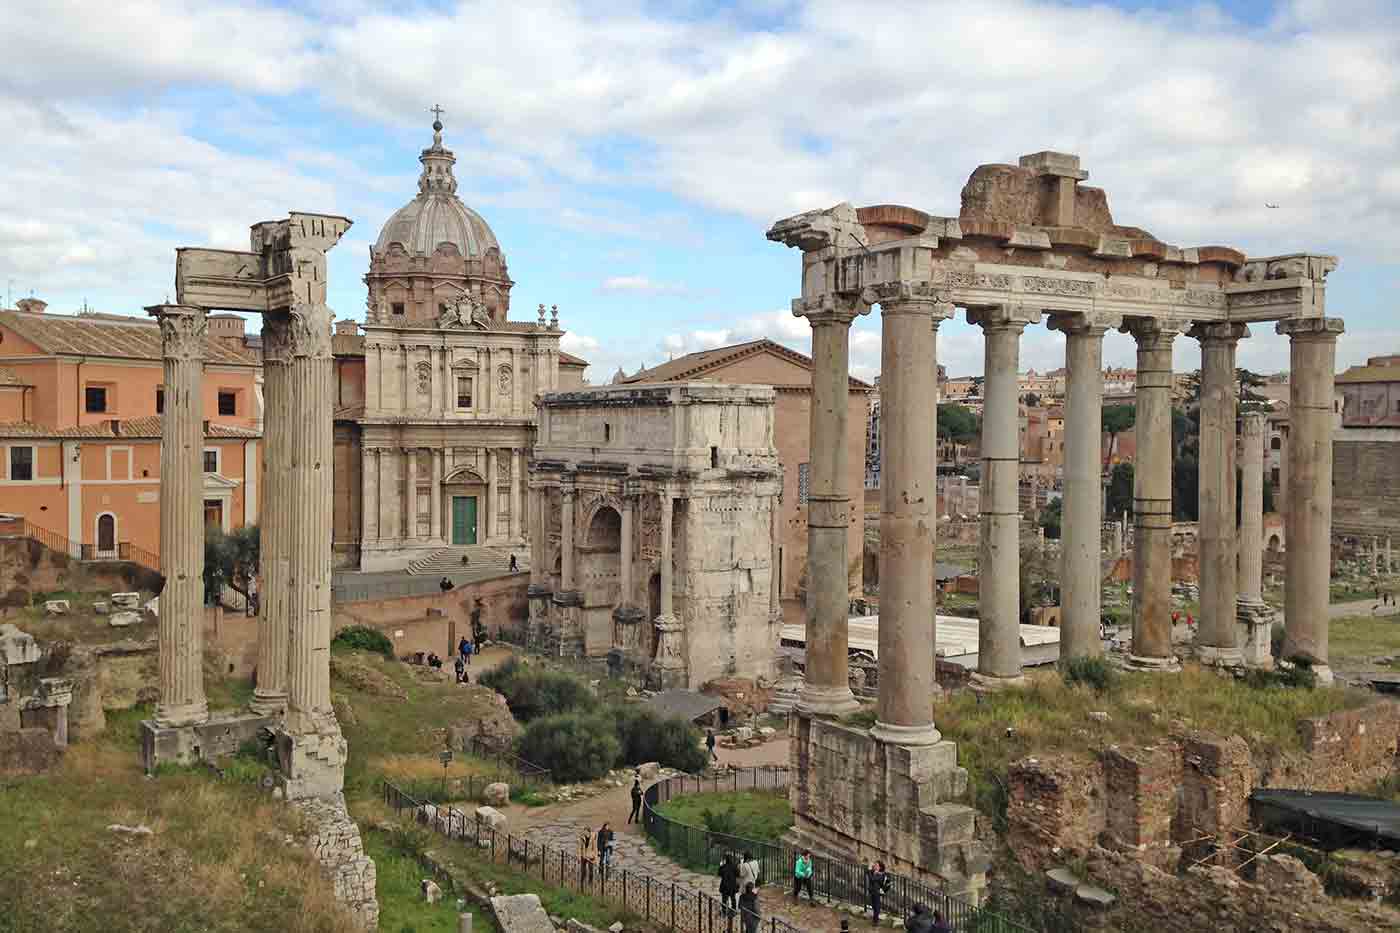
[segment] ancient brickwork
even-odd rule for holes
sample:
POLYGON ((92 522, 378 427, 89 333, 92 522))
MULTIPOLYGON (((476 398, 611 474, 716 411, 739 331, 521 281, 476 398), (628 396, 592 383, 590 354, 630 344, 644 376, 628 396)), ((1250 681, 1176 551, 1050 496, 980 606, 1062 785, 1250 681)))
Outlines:
POLYGON ((342 794, 298 801, 295 806, 307 817, 309 832, 305 842, 332 881, 336 898, 345 905, 366 931, 377 929, 379 910, 376 898, 376 865, 365 855, 359 828, 349 815, 342 794))
POLYGON ((1089 762, 1068 756, 1056 756, 1050 758, 1028 759, 1012 764, 1008 778, 1008 823, 1007 844, 1023 863, 1032 867, 1048 867, 1058 851, 1085 851, 1093 846, 1106 824, 1103 762, 1097 759, 1089 762))
POLYGON ((1176 808, 1176 789, 1181 779, 1180 751, 1172 745, 1163 744, 1146 748, 1109 748, 1102 756, 1105 782, 1106 826, 1110 839, 1120 846, 1136 852, 1143 860, 1153 864, 1162 864, 1171 857, 1167 851, 1172 842, 1172 826, 1176 808))
POLYGON ((1304 786, 1317 790, 1341 791, 1358 789, 1374 783, 1392 773, 1397 764, 1397 744, 1400 739, 1400 703, 1382 702, 1359 709, 1339 712, 1328 716, 1304 720, 1299 727, 1306 751, 1306 771, 1301 776, 1307 783, 1291 784, 1276 780, 1271 781, 1272 786, 1304 786))
POLYGON ((1400 542, 1400 429, 1375 429, 1367 431, 1340 431, 1333 443, 1333 529, 1338 533, 1392 535, 1400 542), (1347 434, 1371 435, 1369 440, 1349 440, 1347 434))

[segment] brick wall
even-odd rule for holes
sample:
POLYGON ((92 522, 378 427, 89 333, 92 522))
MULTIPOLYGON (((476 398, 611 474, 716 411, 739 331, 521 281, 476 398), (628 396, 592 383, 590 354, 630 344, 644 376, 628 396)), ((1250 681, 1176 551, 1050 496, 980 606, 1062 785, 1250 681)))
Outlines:
POLYGON ((1394 437, 1361 441, 1346 440, 1347 431, 1339 431, 1333 445, 1333 529, 1338 533, 1392 535, 1400 539, 1400 430, 1389 429, 1364 432, 1373 435, 1388 434, 1394 437))

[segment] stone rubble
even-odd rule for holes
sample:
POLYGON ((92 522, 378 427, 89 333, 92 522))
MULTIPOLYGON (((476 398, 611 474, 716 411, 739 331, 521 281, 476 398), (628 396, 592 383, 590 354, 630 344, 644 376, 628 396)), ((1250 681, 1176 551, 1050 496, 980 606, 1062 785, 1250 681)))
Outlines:
POLYGON ((365 855, 360 830, 348 813, 343 795, 336 794, 329 797, 317 797, 298 800, 294 804, 305 816, 311 828, 305 842, 332 881, 336 899, 346 906, 365 930, 376 930, 378 925, 379 909, 376 896, 377 871, 374 862, 365 855))

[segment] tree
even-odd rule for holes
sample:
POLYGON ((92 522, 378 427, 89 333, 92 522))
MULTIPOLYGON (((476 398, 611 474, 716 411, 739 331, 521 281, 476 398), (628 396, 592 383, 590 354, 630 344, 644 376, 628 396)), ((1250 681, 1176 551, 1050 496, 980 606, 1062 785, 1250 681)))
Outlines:
POLYGON ((1114 405, 1103 408, 1101 414, 1102 431, 1110 435, 1110 442, 1107 462, 1111 463, 1116 450, 1117 435, 1135 426, 1136 408, 1132 405, 1114 405))
POLYGON ((1049 502, 1042 508, 1039 518, 1039 526, 1044 529, 1046 538, 1057 541, 1061 536, 1062 512, 1062 498, 1055 498, 1049 502))
POLYGON ((1266 412, 1272 410, 1268 398, 1252 390, 1265 384, 1266 380, 1261 376, 1243 368, 1236 368, 1236 376, 1239 388, 1237 404, 1238 414, 1244 414, 1254 412, 1266 412))
POLYGON ((939 438, 957 443, 969 443, 979 435, 980 427, 977 418, 970 409, 958 403, 942 403, 937 406, 937 434, 939 438))
POLYGON ((1036 392, 1028 392, 1022 397, 1021 401, 1028 407, 1039 407, 1041 403, 1041 398, 1036 392))
POLYGON ((207 525, 205 537, 205 558, 204 581, 206 602, 215 602, 225 587, 233 590, 250 600, 251 581, 258 574, 260 555, 260 531, 257 525, 248 525, 226 534, 217 525, 207 525))
POLYGON ((1106 518, 1113 519, 1121 515, 1129 515, 1133 513, 1134 467, 1131 463, 1121 463, 1113 466, 1108 485, 1106 503, 1106 518))

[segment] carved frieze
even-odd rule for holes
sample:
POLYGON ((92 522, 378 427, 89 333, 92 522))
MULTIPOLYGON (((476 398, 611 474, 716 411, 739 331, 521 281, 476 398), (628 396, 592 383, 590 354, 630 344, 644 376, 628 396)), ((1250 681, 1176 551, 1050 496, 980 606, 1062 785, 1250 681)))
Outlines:
POLYGON ((429 395, 431 391, 432 373, 432 367, 430 363, 426 361, 421 361, 417 363, 415 368, 417 389, 418 394, 425 397, 429 395))
POLYGON ((1023 291, 1039 294, 1056 295, 1085 298, 1092 298, 1094 294, 1094 283, 1086 280, 1066 279, 1029 275, 1020 277, 1023 291))
POLYGON ((510 365, 502 365, 498 368, 497 375, 497 383, 500 393, 504 396, 509 396, 512 390, 513 380, 512 371, 510 365))
POLYGON ((655 495, 642 495, 640 499, 640 544, 639 551, 642 559, 648 561, 659 560, 661 552, 661 499, 655 495))

